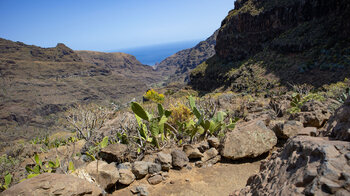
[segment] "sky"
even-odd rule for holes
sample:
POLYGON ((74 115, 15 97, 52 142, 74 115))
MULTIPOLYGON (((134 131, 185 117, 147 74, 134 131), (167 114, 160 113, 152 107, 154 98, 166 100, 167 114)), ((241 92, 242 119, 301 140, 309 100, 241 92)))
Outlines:
POLYGON ((0 0, 0 37, 14 41, 18 41, 43 47, 54 47, 58 43, 63 43, 75 50, 85 50, 106 51, 152 45, 194 40, 203 40, 210 36, 214 31, 220 27, 221 22, 227 14, 234 6, 234 0, 220 0, 216 1, 210 0, 0 0))

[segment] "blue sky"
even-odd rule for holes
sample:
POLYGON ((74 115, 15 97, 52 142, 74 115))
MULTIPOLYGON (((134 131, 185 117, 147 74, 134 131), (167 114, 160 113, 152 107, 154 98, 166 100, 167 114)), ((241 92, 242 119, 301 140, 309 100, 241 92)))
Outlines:
POLYGON ((221 22, 227 14, 234 6, 234 0, 220 0, 216 1, 210 0, 0 0, 0 37, 15 41, 19 41, 44 47, 54 47, 58 42, 63 43, 75 50, 90 50, 105 51, 142 46, 192 40, 202 40, 210 36, 214 31, 220 27, 221 22))

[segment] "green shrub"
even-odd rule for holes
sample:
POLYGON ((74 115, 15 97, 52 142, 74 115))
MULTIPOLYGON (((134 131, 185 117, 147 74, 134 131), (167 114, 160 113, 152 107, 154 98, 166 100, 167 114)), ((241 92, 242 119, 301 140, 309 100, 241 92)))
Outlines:
POLYGON ((171 113, 171 111, 165 110, 161 104, 158 104, 158 115, 155 116, 150 114, 146 111, 144 109, 141 105, 135 102, 131 102, 131 108, 135 115, 138 125, 139 142, 140 142, 141 146, 144 146, 144 142, 149 142, 151 143, 158 148, 160 147, 159 142, 159 138, 163 142, 166 137, 167 131, 170 131, 171 127, 167 122, 171 113), (147 123, 143 123, 143 119, 145 122, 147 123))

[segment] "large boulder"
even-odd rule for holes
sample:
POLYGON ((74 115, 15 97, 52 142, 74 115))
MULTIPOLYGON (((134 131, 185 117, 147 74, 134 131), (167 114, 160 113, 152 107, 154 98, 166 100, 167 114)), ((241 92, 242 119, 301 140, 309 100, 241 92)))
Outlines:
POLYGON ((108 162, 108 163, 115 162, 119 163, 124 162, 127 160, 128 150, 127 145, 118 143, 114 144, 111 144, 104 148, 99 152, 99 156, 104 160, 108 162))
POLYGON ((114 163, 109 164, 103 161, 97 161, 97 160, 88 164, 85 169, 86 169, 87 173, 94 178, 99 185, 106 190, 115 186, 120 177, 119 172, 117 168, 114 163))
POLYGON ((102 190, 95 185, 79 178, 75 177, 72 175, 59 174, 51 173, 45 173, 24 181, 18 184, 13 186, 7 190, 2 193, 3 196, 35 196, 42 195, 73 196, 78 195, 85 196, 83 195, 96 196, 102 196, 102 190))
POLYGON ((339 195, 350 195, 350 150, 350 146, 349 142, 339 141, 331 141, 327 138, 319 137, 297 136, 288 140, 284 148, 280 153, 276 153, 271 156, 271 159, 262 164, 260 173, 250 178, 247 183, 247 187, 235 193, 235 195, 328 195, 332 194, 339 195))
POLYGON ((339 140, 350 141, 350 97, 341 107, 337 109, 334 115, 332 116, 327 124, 326 128, 327 134, 339 140))
POLYGON ((256 157, 271 150, 277 143, 277 138, 274 132, 266 127, 265 122, 258 120, 252 121, 251 122, 238 124, 234 130, 226 134, 224 139, 223 146, 221 153, 223 157, 235 160, 236 159, 245 158, 256 157))

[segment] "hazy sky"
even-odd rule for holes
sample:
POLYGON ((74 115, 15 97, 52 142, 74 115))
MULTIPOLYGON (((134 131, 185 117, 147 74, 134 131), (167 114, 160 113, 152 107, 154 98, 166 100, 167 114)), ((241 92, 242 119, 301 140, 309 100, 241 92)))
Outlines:
POLYGON ((19 41, 44 47, 53 47, 59 42, 63 43, 75 50, 96 50, 103 51, 157 44, 181 41, 205 39, 211 35, 214 31, 220 27, 221 22, 227 14, 234 6, 234 0, 220 0, 216 1, 212 0, 0 0, 0 37, 15 41, 19 41))

